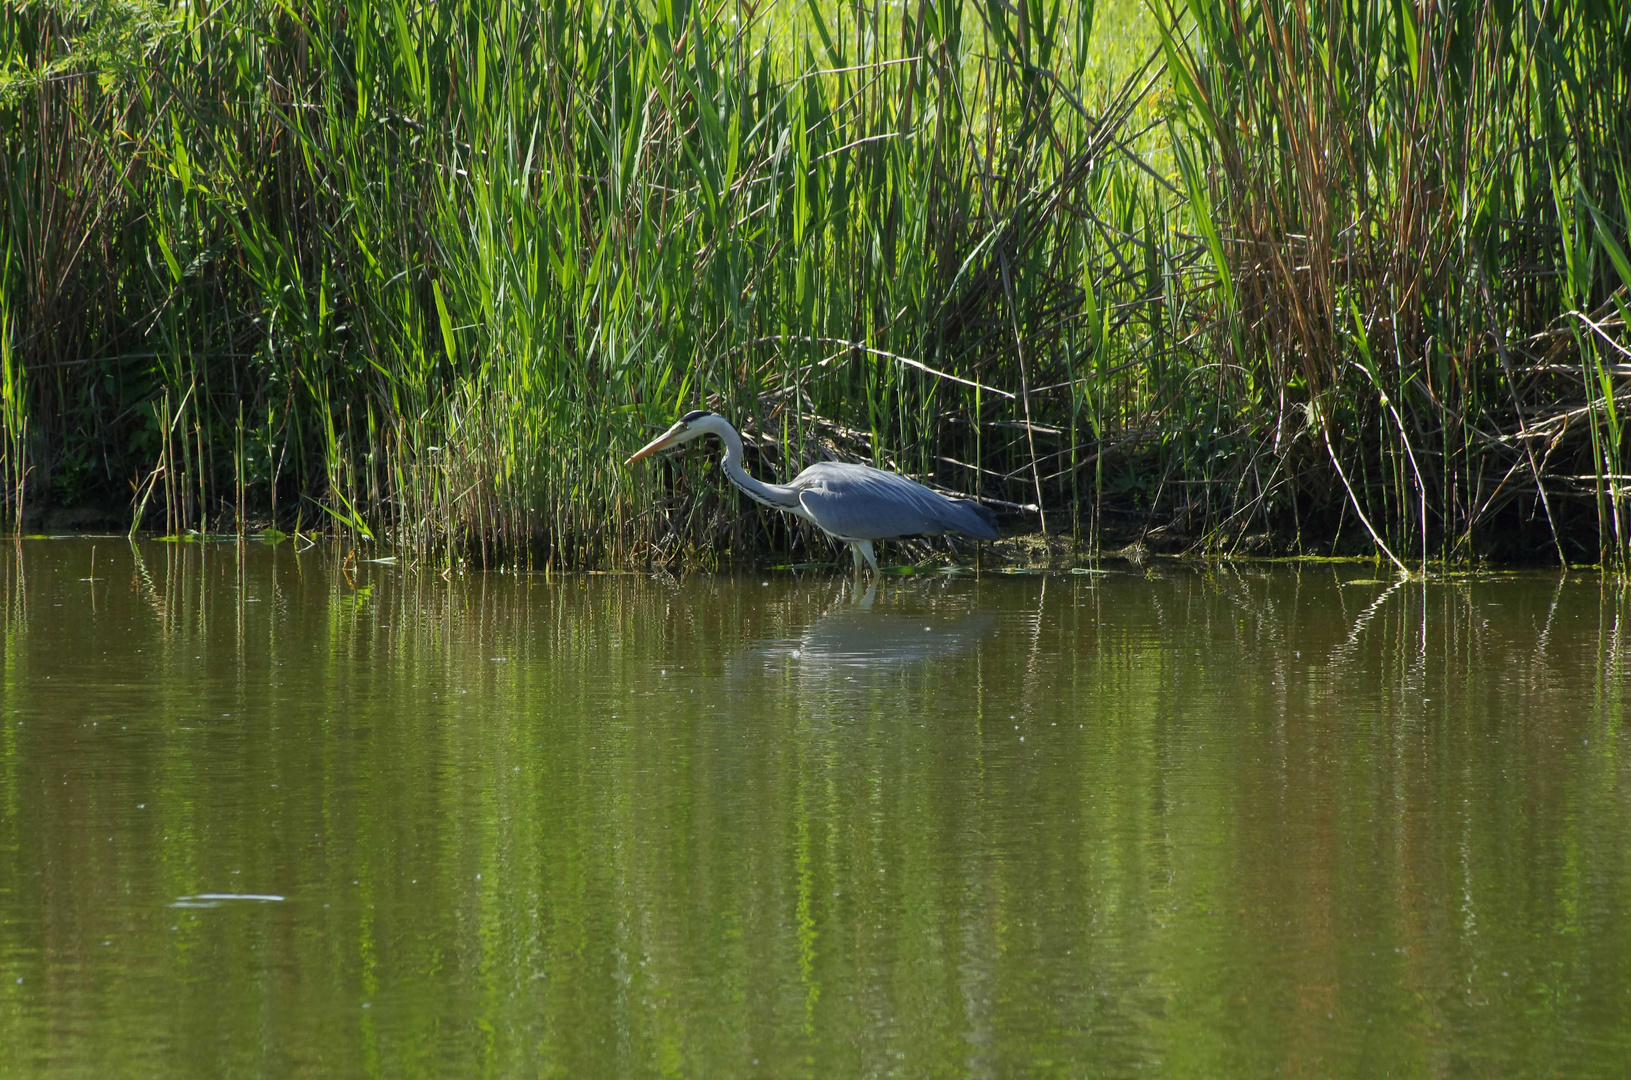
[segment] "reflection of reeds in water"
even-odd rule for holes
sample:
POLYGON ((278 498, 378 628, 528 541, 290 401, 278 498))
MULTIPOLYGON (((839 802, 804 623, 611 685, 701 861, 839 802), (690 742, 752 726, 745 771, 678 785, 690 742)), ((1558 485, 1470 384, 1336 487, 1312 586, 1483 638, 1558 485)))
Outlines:
POLYGON ((800 1073, 812 1058, 846 1075, 886 1072, 908 1061, 1023 1075, 1041 1058, 1156 1067, 1195 1044, 1266 1074, 1289 1062, 1334 1075, 1377 1064, 1400 1074, 1463 1050, 1500 1065, 1538 1044, 1572 1076, 1612 1071, 1628 1029, 1622 1009, 1535 1007, 1537 988, 1571 1002, 1615 1002, 1627 953, 1624 753, 1626 588, 1595 576, 1379 582, 1348 566, 1049 578, 880 582, 870 610, 842 584, 423 572, 348 559, 344 550, 149 543, 98 554, 98 617, 53 608, 42 591, 83 576, 90 545, 16 545, 0 565, 7 617, 7 707, 27 710, 27 728, 0 727, 0 847, 16 870, 0 897, 16 984, 5 987, 20 1056, 46 1045, 56 1069, 89 1060, 135 1076, 183 1041, 249 1071, 291 1046, 357 1073, 378 1053, 402 1069, 459 1056, 507 1074, 637 1075, 678 1060, 699 1074, 800 1073), (843 666, 782 678, 758 651, 826 643, 876 659, 870 680, 843 666), (890 662, 906 616, 935 626, 994 617, 952 653, 890 662), (899 616, 880 645, 853 634, 866 615, 899 616), (379 1027, 334 1021, 368 1002, 379 1027), (213 908, 171 908, 219 893, 240 898, 213 908))
POLYGON ((5 545, 4 570, 0 579, 0 611, 3 611, 8 644, 13 634, 22 632, 26 625, 27 610, 26 601, 26 574, 23 543, 13 542, 5 545))

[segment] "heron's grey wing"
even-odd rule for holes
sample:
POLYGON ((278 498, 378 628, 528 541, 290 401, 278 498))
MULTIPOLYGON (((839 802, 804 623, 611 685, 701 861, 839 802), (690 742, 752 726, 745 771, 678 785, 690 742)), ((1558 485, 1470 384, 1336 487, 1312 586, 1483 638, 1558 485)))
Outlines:
POLYGON ((821 463, 804 470, 791 485, 799 490, 800 502, 815 523, 825 531, 839 538, 877 540, 954 531, 981 539, 996 539, 998 534, 990 511, 971 502, 949 499, 909 479, 866 466, 838 463, 821 463))

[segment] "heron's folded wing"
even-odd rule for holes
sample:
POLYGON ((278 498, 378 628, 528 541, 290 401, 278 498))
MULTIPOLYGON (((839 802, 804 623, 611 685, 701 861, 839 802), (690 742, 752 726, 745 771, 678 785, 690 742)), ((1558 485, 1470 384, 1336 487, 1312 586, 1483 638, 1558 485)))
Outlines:
POLYGON ((813 521, 825 531, 840 538, 877 540, 956 531, 980 538, 994 539, 997 531, 969 503, 948 499, 907 478, 862 466, 829 464, 808 469, 795 482, 800 488, 799 500, 813 521))

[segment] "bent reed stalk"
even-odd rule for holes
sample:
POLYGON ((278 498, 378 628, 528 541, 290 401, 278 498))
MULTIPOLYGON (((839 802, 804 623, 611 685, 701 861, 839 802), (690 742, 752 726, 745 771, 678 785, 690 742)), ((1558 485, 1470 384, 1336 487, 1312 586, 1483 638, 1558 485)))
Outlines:
POLYGON ((0 494, 13 529, 81 504, 175 535, 269 524, 340 531, 444 557, 604 567, 827 551, 808 527, 762 515, 696 459, 631 474, 616 463, 687 408, 712 407, 738 421, 756 468, 786 478, 821 457, 870 461, 965 495, 1023 508, 1094 547, 1131 542, 1195 551, 1375 549, 1404 560, 1485 555, 1624 562, 1631 526, 1624 410, 1631 401, 1626 224, 1631 210, 1631 9, 1625 4, 1424 6, 1369 0, 1318 6, 1202 0, 1160 12, 1160 46, 1105 75, 1092 1, 854 5, 651 2, 206 4, 107 0, 10 5, 1 11, 0 214, 0 494))

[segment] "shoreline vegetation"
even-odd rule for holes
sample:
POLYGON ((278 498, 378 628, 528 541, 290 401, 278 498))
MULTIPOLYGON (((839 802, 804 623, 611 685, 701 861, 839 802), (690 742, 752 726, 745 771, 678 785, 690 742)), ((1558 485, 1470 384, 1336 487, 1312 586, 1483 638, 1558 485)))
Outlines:
POLYGON ((1042 532, 1091 552, 1129 547, 1200 554, 1363 554, 1405 565, 1486 561, 1625 564, 1631 556, 1631 3, 1190 2, 1181 8, 1072 0, 859 4, 583 0, 576 3, 53 0, 0 7, 0 510, 12 535, 82 523, 185 533, 317 528, 449 560, 578 568, 829 560, 827 539, 738 497, 706 452, 626 471, 621 459, 690 407, 714 408, 742 429, 752 473, 784 479, 821 458, 874 462, 1005 512, 1005 532, 1042 532))

